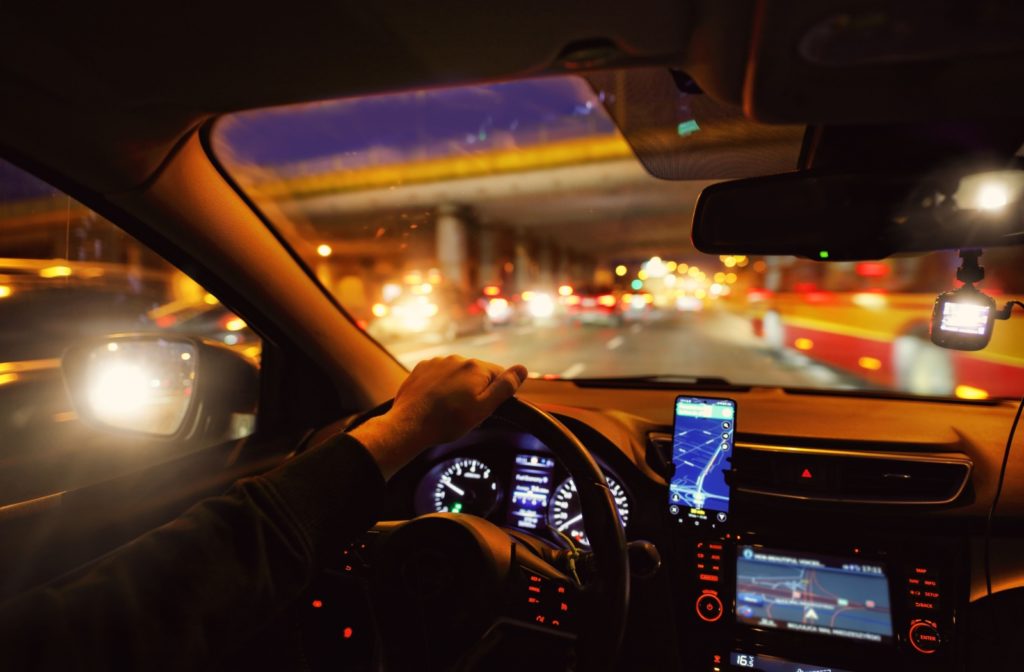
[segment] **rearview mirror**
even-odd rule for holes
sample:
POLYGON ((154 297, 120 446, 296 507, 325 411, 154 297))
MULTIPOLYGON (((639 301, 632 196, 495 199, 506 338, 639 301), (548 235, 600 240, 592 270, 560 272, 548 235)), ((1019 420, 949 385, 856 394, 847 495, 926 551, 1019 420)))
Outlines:
POLYGON ((918 253, 949 249, 980 248, 1024 243, 1024 170, 1002 170, 922 177, 851 174, 818 174, 808 171, 720 183, 705 188, 698 199, 693 220, 693 244, 699 251, 711 254, 791 255, 820 260, 857 260, 880 259, 896 253, 918 253))
POLYGON ((216 440, 251 433, 257 398, 258 371, 255 364, 243 355, 216 343, 199 339, 149 334, 124 334, 80 344, 68 350, 63 357, 62 370, 72 403, 81 420, 105 429, 163 438, 216 440))

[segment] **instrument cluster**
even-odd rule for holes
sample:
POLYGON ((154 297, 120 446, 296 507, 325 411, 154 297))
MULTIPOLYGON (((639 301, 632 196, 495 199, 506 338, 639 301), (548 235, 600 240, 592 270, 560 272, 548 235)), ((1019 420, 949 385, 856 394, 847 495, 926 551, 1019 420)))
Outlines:
MULTIPOLYGON (((534 444, 527 449, 523 447, 495 449, 468 448, 444 455, 431 464, 420 479, 415 491, 413 504, 416 515, 438 512, 469 514, 486 518, 497 524, 531 533, 567 545, 571 542, 576 546, 588 548, 589 542, 584 531, 582 508, 575 484, 564 469, 542 445, 534 444)), ((628 528, 632 499, 619 478, 601 465, 624 527, 628 528)))

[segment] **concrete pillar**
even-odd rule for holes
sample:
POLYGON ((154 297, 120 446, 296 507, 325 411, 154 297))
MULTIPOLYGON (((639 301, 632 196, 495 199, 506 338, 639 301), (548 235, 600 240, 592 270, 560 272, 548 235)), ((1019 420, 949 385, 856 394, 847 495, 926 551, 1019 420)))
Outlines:
POLYGON ((527 240, 521 229, 516 232, 516 236, 514 246, 514 272, 516 291, 520 292, 530 287, 532 278, 530 276, 530 258, 527 240))
POLYGON ((478 233, 479 267, 479 284, 483 286, 500 284, 501 276, 497 263, 498 231, 489 227, 480 229, 478 233))
POLYGON ((540 241, 538 252, 538 277, 539 283, 542 287, 549 288, 553 285, 555 281, 553 251, 553 245, 548 241, 540 241))
POLYGON ((438 264, 445 281, 459 287, 468 288, 467 245, 467 238, 466 225, 460 217, 456 207, 447 205, 440 208, 437 215, 436 238, 438 264))

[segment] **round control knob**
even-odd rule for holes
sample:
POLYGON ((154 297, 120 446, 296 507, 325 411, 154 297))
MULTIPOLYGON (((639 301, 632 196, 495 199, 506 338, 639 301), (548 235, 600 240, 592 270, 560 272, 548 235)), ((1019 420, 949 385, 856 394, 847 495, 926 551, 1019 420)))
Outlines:
POLYGON ((696 600, 696 610, 699 617, 706 622, 715 622, 721 618, 723 611, 723 606, 721 601, 716 595, 708 593, 704 593, 696 600))
POLYGON ((940 646, 941 640, 939 631, 935 624, 929 621, 921 620, 917 620, 911 623, 908 634, 908 639, 916 651, 923 654, 931 654, 936 652, 940 646))

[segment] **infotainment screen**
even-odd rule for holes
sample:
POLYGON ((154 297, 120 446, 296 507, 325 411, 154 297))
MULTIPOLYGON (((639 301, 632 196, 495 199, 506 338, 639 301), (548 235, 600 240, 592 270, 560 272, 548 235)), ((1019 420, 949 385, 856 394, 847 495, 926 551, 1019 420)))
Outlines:
POLYGON ((730 492, 725 477, 732 451, 736 414, 735 401, 728 399, 679 396, 675 403, 672 459, 674 470, 669 489, 669 511, 679 522, 715 527, 726 522, 729 512, 730 492))
POLYGON ((858 559, 846 559, 822 555, 741 545, 737 549, 736 596, 736 617, 738 622, 752 626, 883 643, 891 643, 893 636, 888 580, 883 565, 858 559))

